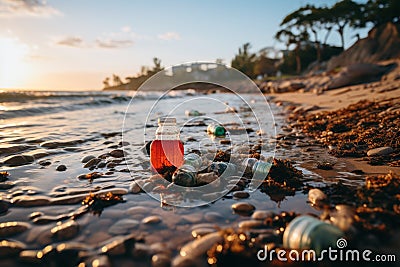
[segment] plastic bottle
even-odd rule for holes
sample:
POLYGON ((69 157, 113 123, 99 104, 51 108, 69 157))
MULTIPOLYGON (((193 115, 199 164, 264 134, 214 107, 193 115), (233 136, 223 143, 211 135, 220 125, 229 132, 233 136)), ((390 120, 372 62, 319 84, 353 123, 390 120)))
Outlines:
POLYGON ((152 171, 160 174, 171 173, 173 172, 183 164, 184 160, 183 156, 184 152, 184 148, 182 143, 179 138, 179 130, 176 125, 176 119, 171 117, 162 117, 158 119, 158 127, 156 131, 156 137, 151 144, 150 149, 150 159, 152 171))
POLYGON ((207 133, 212 134, 215 136, 225 136, 226 132, 226 129, 222 126, 218 124, 210 124, 207 128, 207 133))
POLYGON ((327 249, 328 247, 335 248, 337 243, 337 240, 343 237, 344 233, 340 229, 335 226, 331 224, 326 223, 316 218, 306 215, 297 217, 293 220, 290 223, 286 228, 283 237, 283 247, 291 249, 313 249, 319 255, 323 249, 327 249))
POLYGON ((253 168, 254 164, 258 161, 256 158, 245 158, 242 163, 243 168, 244 166, 244 171, 247 173, 251 173, 253 172, 253 168))
POLYGON ((223 173, 225 176, 230 175, 235 175, 237 171, 237 167, 233 163, 219 162, 214 162, 210 164, 209 169, 210 171, 214 171, 218 176, 221 176, 223 173))
POLYGON ((203 115, 203 113, 198 112, 200 111, 194 110, 186 110, 185 113, 185 115, 189 117, 190 116, 194 116, 194 117, 203 115))
POLYGON ((258 161, 256 162, 255 162, 252 168, 252 172, 254 177, 258 179, 265 179, 267 176, 272 165, 272 164, 268 162, 258 161))
POLYGON ((200 170, 201 167, 203 162, 200 156, 194 153, 191 153, 185 156, 184 157, 184 165, 190 165, 194 167, 197 171, 200 170))

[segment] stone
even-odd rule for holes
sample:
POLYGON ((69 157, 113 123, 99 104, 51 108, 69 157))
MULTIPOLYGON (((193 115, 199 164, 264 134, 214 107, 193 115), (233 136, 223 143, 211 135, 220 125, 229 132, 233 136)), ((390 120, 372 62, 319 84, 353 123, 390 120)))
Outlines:
POLYGON ((142 190, 140 186, 134 181, 133 180, 129 187, 129 192, 134 193, 132 194, 137 194, 141 192, 142 190))
POLYGON ((8 159, 4 161, 4 164, 7 166, 19 166, 29 164, 33 162, 34 162, 34 157, 29 155, 15 155, 17 156, 12 156, 8 158, 8 159))
POLYGON ((204 236, 204 237, 195 240, 183 246, 180 251, 180 256, 183 257, 196 258, 205 254, 214 244, 219 243, 223 241, 223 237, 221 233, 217 232, 216 232, 204 236))
POLYGON ((244 229, 257 229, 262 228, 263 224, 264 223, 260 220, 244 220, 246 221, 241 221, 238 225, 239 228, 244 229))
POLYGON ((322 206, 327 203, 327 198, 326 194, 319 189, 315 188, 313 189, 311 189, 308 194, 308 199, 312 205, 317 206, 322 206))
POLYGON ((59 171, 63 171, 67 170, 67 167, 64 165, 61 165, 57 166, 56 170, 59 171))
POLYGON ((97 158, 95 156, 91 155, 86 155, 88 156, 84 156, 81 160, 81 163, 86 163, 92 159, 97 158))
POLYGON ((252 204, 245 202, 240 202, 233 204, 231 207, 235 213, 252 213, 255 209, 255 208, 252 204))
POLYGON ((5 201, 0 199, 0 214, 7 212, 9 207, 9 203, 5 201))
POLYGON ((20 195, 22 196, 17 196, 12 199, 11 202, 13 205, 23 207, 43 206, 49 205, 51 200, 49 197, 45 196, 32 196, 20 195))
POLYGON ((263 220, 269 218, 270 218, 274 215, 273 212, 264 210, 258 210, 260 211, 256 211, 252 214, 251 218, 257 220, 263 220))
MULTIPOLYGON (((112 266, 108 256, 106 255, 96 255, 98 256, 91 257, 86 260, 82 266, 93 267, 110 267, 112 266)), ((77 265, 80 266, 81 266, 81 264, 77 265)))
POLYGON ((194 238, 199 238, 208 234, 216 232, 216 229, 214 228, 210 228, 204 227, 206 228, 199 228, 192 230, 192 232, 191 233, 194 238))
POLYGON ((24 232, 28 229, 30 228, 30 224, 24 222, 20 222, 15 221, 11 222, 8 222, 0 223, 0 238, 3 238, 11 236, 24 232))
POLYGON ((137 227, 138 227, 139 223, 139 221, 131 219, 121 219, 112 225, 109 229, 109 233, 111 234, 115 234, 119 235, 120 234, 126 234, 137 227))
POLYGON ((12 257, 17 255, 23 250, 26 248, 25 244, 22 244, 24 243, 17 241, 13 241, 4 240, 0 241, 0 258, 7 257, 7 258, 12 257))
POLYGON ((112 157, 116 158, 120 158, 124 157, 124 151, 120 149, 116 149, 109 152, 109 153, 112 157))
POLYGON ((86 163, 83 167, 85 168, 89 168, 95 166, 102 161, 101 159, 97 158, 93 158, 91 159, 87 162, 86 163))
POLYGON ((162 253, 160 253, 152 256, 151 261, 151 266, 154 267, 170 267, 171 265, 171 260, 170 256, 167 255, 162 253))
POLYGON ((158 224, 162 221, 161 217, 154 215, 155 216, 150 216, 143 219, 142 222, 144 224, 158 224))
POLYGON ((225 219, 221 214, 217 212, 212 212, 212 211, 210 212, 206 212, 204 215, 205 220, 209 222, 216 222, 221 221, 225 219))
POLYGON ((51 232, 56 240, 66 240, 70 239, 74 237, 78 234, 79 230, 79 225, 73 220, 71 220, 64 223, 62 223, 51 229, 51 232))
POLYGON ((247 192, 243 191, 237 191, 233 193, 233 197, 236 198, 240 199, 247 198, 251 195, 247 192))
POLYGON ((370 150, 367 152, 367 156, 379 156, 386 155, 390 154, 394 152, 393 148, 389 147, 378 147, 380 148, 375 148, 370 150))

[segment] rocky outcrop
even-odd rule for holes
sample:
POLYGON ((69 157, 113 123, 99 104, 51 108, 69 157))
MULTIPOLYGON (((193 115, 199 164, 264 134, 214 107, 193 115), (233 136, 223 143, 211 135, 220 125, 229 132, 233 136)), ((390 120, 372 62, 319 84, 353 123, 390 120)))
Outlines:
POLYGON ((358 63, 377 63, 375 62, 391 59, 400 58, 400 24, 387 23, 387 24, 374 28, 369 32, 367 37, 358 41, 351 47, 339 55, 329 60, 327 64, 327 70, 329 71, 339 67, 347 66, 358 63))

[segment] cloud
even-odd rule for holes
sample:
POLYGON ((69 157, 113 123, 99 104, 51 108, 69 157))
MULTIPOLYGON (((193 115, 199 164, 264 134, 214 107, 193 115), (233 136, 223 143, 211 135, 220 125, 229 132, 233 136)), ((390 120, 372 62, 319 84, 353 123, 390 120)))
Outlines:
POLYGON ((102 39, 97 39, 96 41, 97 47, 104 48, 112 48, 110 49, 117 48, 123 48, 132 46, 135 43, 131 40, 127 39, 123 40, 110 39, 106 39, 100 40, 102 39))
POLYGON ((168 32, 158 35, 158 38, 164 40, 180 40, 181 38, 179 34, 175 32, 168 32))
POLYGON ((125 26, 121 28, 121 31, 125 33, 130 33, 131 31, 131 27, 129 26, 125 26))
POLYGON ((0 17, 28 16, 37 17, 50 17, 56 15, 61 15, 60 11, 48 5, 47 5, 46 1, 42 0, 0 0, 0 17))
POLYGON ((79 37, 73 36, 66 36, 68 37, 64 37, 55 42, 55 44, 64 46, 75 47, 81 48, 85 46, 83 39, 79 37))

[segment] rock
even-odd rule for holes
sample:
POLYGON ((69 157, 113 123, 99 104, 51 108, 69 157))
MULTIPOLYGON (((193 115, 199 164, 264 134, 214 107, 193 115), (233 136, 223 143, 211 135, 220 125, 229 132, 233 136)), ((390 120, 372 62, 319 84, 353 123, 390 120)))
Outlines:
POLYGON ((29 155, 15 155, 17 156, 12 156, 8 158, 8 159, 4 161, 4 164, 7 166, 19 166, 29 164, 33 162, 34 162, 34 157, 29 155))
POLYGON ((29 224, 24 222, 19 222, 16 221, 12 222, 8 222, 0 223, 0 238, 2 238, 12 236, 23 232, 30 228, 30 226, 29 224))
POLYGON ((123 237, 119 236, 112 238, 111 239, 106 241, 106 243, 101 246, 100 245, 99 253, 104 254, 111 256, 116 256, 125 254, 135 244, 135 239, 133 235, 129 235, 123 237))
POLYGON ((131 219, 122 219, 118 221, 109 228, 109 233, 112 234, 118 234, 116 235, 122 234, 126 234, 130 232, 130 231, 134 229, 139 225, 139 221, 131 219))
POLYGON ((88 156, 84 156, 81 160, 81 163, 86 163, 92 159, 97 158, 95 156, 91 155, 86 155, 88 156))
POLYGON ((192 258, 196 258, 205 254, 214 244, 219 243, 223 241, 223 236, 218 232, 214 233, 212 233, 205 236, 189 243, 182 247, 180 251, 180 256, 183 257, 192 258))
POLYGON ((244 229, 255 229, 262 228, 263 224, 264 223, 260 220, 244 220, 246 221, 241 221, 238 225, 239 228, 244 229))
POLYGON ((51 162, 47 160, 42 160, 37 163, 42 166, 47 166, 51 165, 51 162))
POLYGON ((252 215, 251 218, 257 220, 262 220, 273 217, 274 213, 270 211, 260 210, 259 211, 255 211, 252 215))
POLYGON ((243 191, 237 191, 233 193, 233 197, 235 198, 242 199, 247 198, 251 195, 247 192, 243 191))
POLYGON ((79 264, 78 266, 93 267, 110 267, 112 266, 108 256, 106 255, 100 255, 92 257, 91 257, 86 260, 85 260, 84 264, 79 264))
POLYGON ((57 166, 56 170, 59 171, 64 171, 68 168, 64 165, 60 165, 58 166, 57 166))
POLYGON ((129 188, 129 192, 134 193, 132 194, 137 194, 141 192, 142 189, 141 188, 134 180, 130 185, 129 188))
POLYGON ((17 255, 23 250, 26 248, 25 244, 22 243, 18 241, 11 241, 3 240, 1 241, 0 242, 0 258, 7 257, 7 258, 12 257, 17 255))
POLYGON ((153 252, 150 246, 146 244, 140 243, 135 243, 135 246, 134 246, 132 251, 131 252, 132 256, 137 259, 149 259, 153 253, 153 252))
POLYGON ((170 267, 171 265, 171 260, 170 256, 167 255, 162 253, 160 253, 152 256, 151 261, 151 266, 154 267, 170 267))
POLYGON ((85 168, 89 168, 95 166, 102 161, 101 159, 97 158, 93 158, 89 160, 83 167, 85 168))
POLYGON ((252 204, 245 202, 240 202, 233 204, 231 207, 235 213, 244 214, 251 214, 255 209, 255 208, 252 204))
POLYGON ((45 196, 34 196, 20 195, 22 196, 17 196, 12 199, 11 202, 12 203, 16 206, 23 207, 42 206, 44 206, 49 205, 51 200, 49 197, 45 196))
POLYGON ((120 149, 116 149, 109 152, 109 154, 113 157, 118 158, 120 158, 124 157, 124 151, 120 149))
POLYGON ((73 220, 71 220, 64 223, 62 223, 55 227, 51 229, 51 233, 52 233, 54 238, 59 241, 62 240, 66 240, 70 239, 74 237, 78 234, 79 230, 79 225, 73 220))
POLYGON ((326 194, 321 191, 320 189, 314 188, 315 189, 311 189, 308 194, 308 200, 310 201, 312 205, 317 206, 321 206, 327 203, 327 198, 326 194))
POLYGON ((144 218, 142 221, 143 224, 157 224, 161 222, 162 221, 161 217, 157 216, 151 216, 144 218))
POLYGON ((192 231, 191 233, 194 238, 199 238, 204 236, 208 234, 216 232, 216 229, 214 228, 209 228, 205 227, 203 228, 197 228, 193 230, 192 231))
POLYGON ((104 161, 102 161, 97 164, 97 168, 102 168, 106 167, 107 163, 104 161))
POLYGON ((389 147, 378 147, 380 148, 375 148, 370 150, 367 152, 367 156, 377 156, 386 155, 390 154, 394 152, 393 148, 389 147))
POLYGON ((20 252, 19 256, 19 260, 23 261, 22 262, 34 265, 39 265, 41 262, 41 258, 38 257, 38 255, 42 255, 40 250, 24 250, 20 252))

